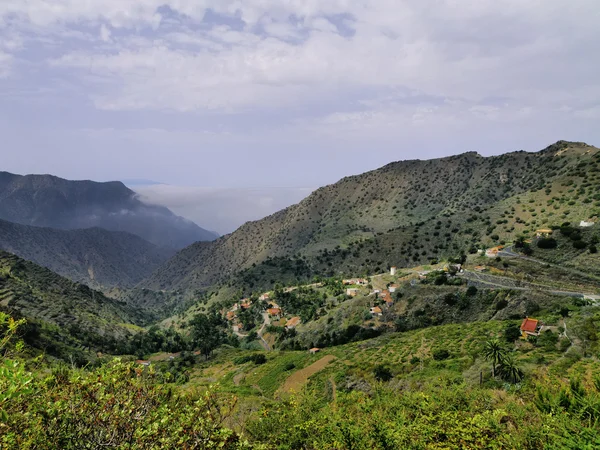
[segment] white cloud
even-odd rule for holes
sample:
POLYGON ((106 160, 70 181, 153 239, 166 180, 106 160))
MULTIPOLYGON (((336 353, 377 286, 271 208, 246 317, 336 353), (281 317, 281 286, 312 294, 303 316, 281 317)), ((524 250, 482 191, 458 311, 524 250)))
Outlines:
POLYGON ((132 188, 141 195, 141 199, 149 203, 167 207, 176 213, 192 220, 203 227, 224 234, 233 231, 247 221, 260 219, 298 202, 310 194, 315 189, 309 188, 247 188, 225 189, 166 185, 136 186, 132 188))
POLYGON ((100 28, 100 36, 101 40, 105 42, 109 42, 111 39, 111 32, 109 28, 107 28, 103 23, 100 28))
POLYGON ((599 49, 600 33, 595 23, 596 0, 552 0, 524 2, 515 0, 444 1, 350 0, 292 0, 284 2, 272 0, 103 0, 80 1, 76 0, 5 0, 0 7, 0 17, 33 31, 66 30, 99 24, 101 46, 61 51, 62 55, 49 57, 54 67, 76 72, 98 108, 113 110, 153 109, 183 111, 206 110, 227 112, 314 104, 326 93, 332 101, 343 103, 349 90, 368 97, 367 91, 404 87, 443 97, 462 97, 475 103, 487 96, 536 96, 546 102, 557 93, 578 86, 599 84, 594 78, 599 64, 583 52, 599 49), (208 10, 230 21, 240 21, 241 25, 224 25, 205 19, 208 10), (144 27, 153 30, 139 34, 144 27))

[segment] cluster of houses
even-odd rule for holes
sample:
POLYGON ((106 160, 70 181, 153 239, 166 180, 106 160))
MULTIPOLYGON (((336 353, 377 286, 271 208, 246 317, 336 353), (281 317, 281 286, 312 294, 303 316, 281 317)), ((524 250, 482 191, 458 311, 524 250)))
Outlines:
MULTIPOLYGON (((253 304, 251 299, 245 298, 234 304, 230 310, 225 313, 226 319, 230 322, 234 332, 241 332, 244 328, 243 323, 238 320, 237 313, 240 310, 244 310, 250 308, 253 304)), ((268 302, 266 312, 271 320, 275 321, 279 321, 284 318, 283 310, 278 304, 273 301, 269 301, 270 297, 270 293, 264 293, 259 297, 259 301, 268 302)), ((285 322, 286 329, 291 330, 301 323, 300 317, 293 317, 285 322)))
MULTIPOLYGON (((269 316, 270 320, 280 321, 284 316, 282 308, 277 304, 273 302, 270 302, 266 311, 269 316)), ((285 328, 289 330, 294 329, 298 325, 299 325, 301 321, 300 317, 295 316, 285 321, 285 328)))
POLYGON ((253 304, 252 300, 248 298, 245 298, 234 304, 230 310, 226 312, 226 318, 232 325, 233 330, 236 332, 241 332, 244 327, 243 323, 238 320, 237 313, 240 310, 245 310, 250 308, 253 304))
MULTIPOLYGON (((399 286, 395 284, 390 284, 387 290, 382 291, 378 289, 374 290, 371 294, 377 299, 383 300, 382 307, 384 304, 387 309, 391 308, 394 304, 393 296, 390 294, 395 293, 399 286)), ((383 311, 381 306, 374 306, 370 308, 370 313, 373 317, 378 316, 383 316, 383 311)))

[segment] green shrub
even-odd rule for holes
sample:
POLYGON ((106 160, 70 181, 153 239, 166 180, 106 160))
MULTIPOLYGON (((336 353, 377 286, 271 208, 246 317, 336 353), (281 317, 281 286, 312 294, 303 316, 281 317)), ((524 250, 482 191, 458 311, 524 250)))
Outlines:
POLYGON ((382 365, 377 365, 379 366, 376 366, 373 372, 376 379, 379 381, 387 382, 393 378, 393 376, 390 369, 386 366, 382 365))
POLYGON ((437 349, 432 352, 432 356, 434 360, 439 361, 444 360, 449 358, 450 354, 448 350, 444 349, 437 349))
POLYGON ((556 240, 552 238, 540 238, 537 242, 537 247, 541 249, 552 249, 556 248, 558 244, 556 240))

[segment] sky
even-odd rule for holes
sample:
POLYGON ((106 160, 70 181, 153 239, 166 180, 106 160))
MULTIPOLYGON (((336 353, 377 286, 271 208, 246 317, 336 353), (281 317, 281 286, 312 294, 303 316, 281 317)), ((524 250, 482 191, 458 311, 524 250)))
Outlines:
POLYGON ((70 179, 145 179, 162 183, 141 189, 150 200, 197 212, 192 219, 204 225, 196 203, 214 204, 215 195, 233 209, 248 195, 247 210, 228 222, 213 221, 222 231, 247 218, 294 201, 319 186, 399 160, 432 158, 469 151, 488 155, 524 149, 535 152, 560 139, 583 141, 600 146, 600 9, 596 0, 22 0, 0 0, 0 132, 2 136, 0 169, 18 173, 50 173, 70 179))

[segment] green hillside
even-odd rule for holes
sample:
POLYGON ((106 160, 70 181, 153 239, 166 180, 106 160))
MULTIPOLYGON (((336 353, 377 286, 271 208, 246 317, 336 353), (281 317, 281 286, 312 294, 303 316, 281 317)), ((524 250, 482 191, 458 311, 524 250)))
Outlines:
POLYGON ((76 282, 83 283, 95 288, 108 288, 116 286, 126 288, 134 286, 148 276, 172 255, 172 251, 160 248, 132 234, 95 228, 76 230, 61 230, 28 226, 0 220, 0 248, 43 266, 76 282))
POLYGON ((587 144, 561 141, 537 153, 518 152, 491 157, 470 153, 434 160, 397 162, 371 172, 343 179, 337 183, 317 190, 300 203, 259 221, 247 223, 231 234, 209 243, 197 243, 183 250, 157 270, 142 286, 157 290, 182 290, 205 289, 220 282, 228 281, 246 289, 263 289, 279 282, 310 280, 314 275, 329 276, 344 274, 353 275, 376 273, 392 265, 406 267, 450 257, 513 239, 518 235, 532 236, 538 228, 591 219, 600 213, 600 150, 587 144))
POLYGON ((146 318, 143 313, 122 302, 108 298, 84 285, 73 282, 54 273, 47 269, 8 253, 0 251, 0 309, 16 317, 27 319, 26 333, 24 337, 27 343, 52 355, 67 359, 78 355, 85 361, 82 351, 113 351, 117 343, 140 329, 136 324, 141 325, 146 318))

